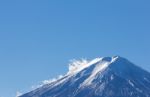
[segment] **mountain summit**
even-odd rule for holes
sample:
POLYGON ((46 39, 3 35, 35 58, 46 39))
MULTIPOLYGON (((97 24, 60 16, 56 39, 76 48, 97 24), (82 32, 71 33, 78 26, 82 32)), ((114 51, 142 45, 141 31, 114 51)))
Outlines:
POLYGON ((46 84, 41 87, 34 90, 19 97, 150 97, 150 73, 146 71, 135 65, 126 59, 119 56, 116 56, 112 57, 107 57, 97 58, 91 61, 81 60, 83 61, 76 61, 69 65, 69 72, 61 78, 57 80, 50 83, 46 84))

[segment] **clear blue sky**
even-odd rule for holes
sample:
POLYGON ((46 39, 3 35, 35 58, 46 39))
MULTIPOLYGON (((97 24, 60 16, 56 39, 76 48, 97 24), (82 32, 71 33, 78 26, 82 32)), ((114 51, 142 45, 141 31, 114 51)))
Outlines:
POLYGON ((149 71, 150 71, 150 61, 149 63, 150 55, 150 0, 0 0, 0 97, 14 97, 15 92, 19 90, 23 92, 29 90, 31 86, 43 80, 47 79, 52 78, 60 74, 64 74, 68 70, 67 65, 70 59, 74 59, 85 58, 92 59, 96 57, 103 56, 108 56, 119 55, 127 58, 136 64, 149 71))

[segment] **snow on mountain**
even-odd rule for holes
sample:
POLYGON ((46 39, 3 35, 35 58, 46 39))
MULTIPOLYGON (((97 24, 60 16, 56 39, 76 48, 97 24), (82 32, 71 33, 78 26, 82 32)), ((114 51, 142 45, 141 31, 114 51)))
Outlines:
POLYGON ((62 76, 56 80, 48 82, 40 87, 32 91, 21 96, 19 97, 150 97, 150 73, 144 70, 130 62, 126 59, 118 56, 113 56, 115 57, 107 57, 97 58, 91 61, 84 60, 74 61, 69 65, 69 70, 67 74, 63 76, 62 76))

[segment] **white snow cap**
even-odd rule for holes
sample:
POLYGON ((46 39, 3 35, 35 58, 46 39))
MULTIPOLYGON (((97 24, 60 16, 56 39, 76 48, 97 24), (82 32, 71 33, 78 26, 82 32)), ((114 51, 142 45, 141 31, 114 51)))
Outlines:
MULTIPOLYGON (((96 73, 97 74, 99 72, 103 71, 104 69, 108 67, 108 65, 112 63, 118 59, 120 57, 118 56, 114 56, 112 57, 99 57, 92 60, 83 59, 77 60, 71 60, 71 61, 68 68, 69 69, 67 73, 68 74, 63 75, 59 75, 58 77, 46 80, 41 81, 38 85, 35 85, 31 86, 31 90, 33 90, 37 88, 44 86, 42 85, 50 84, 59 80, 63 78, 65 79, 61 80, 59 83, 59 84, 66 80, 68 80, 66 79, 76 74, 86 68, 87 68, 92 65, 97 64, 98 64, 94 70, 92 72, 91 76, 89 76, 89 78, 82 83, 82 86, 87 85, 89 85, 92 81, 96 73), (67 77, 65 78, 63 77, 67 77)), ((22 93, 18 92, 16 93, 16 97, 20 96, 21 94, 22 93)))
POLYGON ((118 56, 114 56, 112 57, 102 57, 96 58, 90 61, 85 59, 77 60, 72 60, 72 61, 69 65, 69 70, 67 74, 72 75, 70 74, 74 74, 78 72, 79 72, 85 68, 89 67, 91 65, 98 63, 99 62, 103 62, 101 61, 106 62, 112 63, 113 62, 118 58, 120 57, 118 56))
POLYGON ((69 69, 68 73, 64 75, 60 75, 56 78, 51 79, 42 81, 42 83, 40 85, 32 86, 32 89, 34 89, 42 86, 46 84, 49 84, 58 80, 66 76, 71 76, 76 74, 82 70, 94 64, 99 63, 103 64, 103 66, 96 67, 98 68, 94 71, 92 72, 94 72, 92 76, 91 77, 95 76, 93 75, 95 74, 100 70, 105 69, 108 65, 116 60, 119 56, 115 56, 113 57, 102 57, 96 58, 90 61, 86 59, 75 60, 75 59, 70 61, 72 62, 70 63, 68 69, 69 67, 69 69))

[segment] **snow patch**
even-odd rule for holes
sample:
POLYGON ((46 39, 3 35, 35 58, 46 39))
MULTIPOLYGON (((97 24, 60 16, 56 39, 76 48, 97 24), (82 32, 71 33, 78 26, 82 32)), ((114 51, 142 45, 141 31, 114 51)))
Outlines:
POLYGON ((129 84, 133 87, 134 87, 134 84, 130 81, 132 80, 128 80, 129 84))
POLYGON ((138 88, 136 88, 137 91, 141 93, 143 93, 141 92, 143 91, 138 88))
POLYGON ((146 77, 145 77, 144 76, 144 80, 148 82, 149 84, 150 82, 146 77))
POLYGON ((106 67, 107 68, 109 64, 109 62, 102 62, 98 64, 94 69, 89 77, 84 81, 82 85, 85 86, 86 85, 90 85, 94 79, 97 73, 99 73, 103 71, 103 69, 104 71, 106 67))
POLYGON ((114 76, 112 74, 110 78, 112 81, 114 78, 114 76))
MULTIPOLYGON (((89 77, 83 82, 81 86, 83 86, 90 85, 94 79, 97 73, 100 73, 104 71, 111 63, 115 62, 118 58, 118 56, 114 56, 116 57, 108 57, 98 58, 92 61, 90 61, 92 62, 88 64, 91 64, 89 65, 97 63, 96 67, 94 69, 89 77)), ((113 77, 110 78, 113 79, 113 77)))

